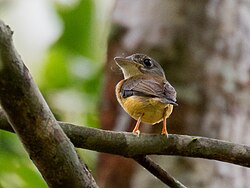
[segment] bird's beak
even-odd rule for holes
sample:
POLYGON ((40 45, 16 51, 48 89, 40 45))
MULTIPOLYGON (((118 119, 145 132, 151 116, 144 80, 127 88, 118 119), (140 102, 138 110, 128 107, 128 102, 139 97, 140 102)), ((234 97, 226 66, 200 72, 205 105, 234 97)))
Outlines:
POLYGON ((140 67, 142 67, 142 65, 132 60, 133 59, 119 57, 115 57, 114 59, 116 63, 121 69, 123 72, 125 79, 130 77, 133 76, 138 75, 143 73, 140 71, 140 67))
POLYGON ((137 63, 132 60, 127 58, 119 57, 115 57, 114 59, 119 67, 121 67, 121 68, 125 66, 130 66, 130 64, 135 64, 137 63))

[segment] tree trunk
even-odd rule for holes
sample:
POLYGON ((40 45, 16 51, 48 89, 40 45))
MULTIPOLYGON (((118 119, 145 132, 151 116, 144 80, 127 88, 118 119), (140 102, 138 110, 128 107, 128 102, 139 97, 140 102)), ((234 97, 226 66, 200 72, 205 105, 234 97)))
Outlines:
MULTIPOLYGON (((108 57, 106 68, 106 80, 103 95, 103 102, 101 108, 102 124, 103 128, 122 130, 131 130, 129 118, 121 109, 115 100, 114 91, 115 84, 123 77, 109 67, 115 67, 112 59, 116 56, 124 56, 139 52, 145 53, 157 60, 163 65, 167 78, 177 90, 177 99, 180 107, 175 108, 168 122, 168 129, 170 133, 200 135, 232 141, 238 143, 250 144, 248 123, 250 119, 250 81, 249 77, 250 69, 250 5, 249 1, 221 1, 211 0, 205 1, 143 0, 131 1, 118 0, 114 10, 112 36, 109 44, 108 57), (116 125, 116 127, 110 127, 106 125, 116 125)), ((212 161, 193 159, 185 159, 177 157, 157 157, 160 164, 188 187, 247 187, 250 179, 250 171, 245 168, 212 161)), ((134 164, 128 161, 125 166, 121 160, 118 165, 108 166, 107 160, 112 163, 109 157, 100 157, 97 175, 106 187, 112 187, 112 181, 107 182, 110 178, 103 179, 101 174, 110 170, 109 176, 116 175, 116 179, 122 179, 127 182, 126 187, 137 187, 151 187, 152 183, 156 187, 165 187, 152 176, 142 169, 137 170, 131 183, 129 178, 134 170, 134 164)), ((116 184, 115 187, 124 186, 116 184)), ((153 126, 157 129, 161 127, 153 126)))
MULTIPOLYGON (((207 136, 227 140, 237 143, 250 144, 249 133, 250 131, 248 123, 250 120, 250 81, 249 77, 250 69, 250 25, 249 21, 250 15, 250 2, 234 1, 220 1, 210 0, 206 5, 204 11, 205 15, 204 20, 206 24, 194 31, 199 34, 190 44, 193 48, 192 52, 193 54, 192 60, 198 63, 202 64, 202 68, 203 78, 200 84, 202 87, 202 94, 204 98, 202 102, 204 112, 201 113, 201 121, 203 126, 201 128, 202 133, 207 136), (201 49, 200 53, 197 49, 201 49)), ((210 172, 201 180, 203 187, 249 187, 250 172, 248 169, 216 162, 212 162, 208 167, 210 172)), ((203 173, 201 169, 195 173, 203 173)))

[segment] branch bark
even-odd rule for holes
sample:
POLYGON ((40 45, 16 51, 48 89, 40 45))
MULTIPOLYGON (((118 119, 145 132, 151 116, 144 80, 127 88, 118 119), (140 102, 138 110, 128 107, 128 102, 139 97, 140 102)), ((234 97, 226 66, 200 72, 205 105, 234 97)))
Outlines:
MULTIPOLYGON (((110 131, 85 127, 63 122, 58 122, 75 147, 113 154, 120 155, 126 157, 133 158, 137 156, 142 156, 154 154, 159 155, 172 155, 188 157, 201 158, 222 161, 246 167, 250 167, 250 147, 245 145, 210 138, 189 136, 185 135, 179 135, 169 134, 168 138, 162 135, 144 134, 140 134, 139 138, 131 133, 110 131)), ((3 113, 0 113, 0 129, 14 132, 8 123, 3 113)))
POLYGON ((164 170, 147 156, 136 156, 138 157, 134 157, 134 161, 135 160, 142 166, 157 177, 163 182, 167 185, 172 188, 186 188, 186 186, 185 186, 177 180, 167 172, 164 170))
MULTIPOLYGON (((185 186, 183 185, 177 180, 164 170, 158 165, 153 162, 149 157, 145 156, 137 156, 133 158, 135 161, 145 168, 151 173, 154 175, 167 185, 174 188, 185 188, 185 186)), ((0 110, 0 129, 5 130, 10 132, 15 133, 13 129, 10 124, 9 124, 4 112, 0 110)), ((66 128, 64 123, 60 122, 60 124, 66 131, 66 128)), ((73 130, 75 126, 76 125, 72 125, 73 130)), ((68 128, 67 130, 70 131, 68 128)))
POLYGON ((54 117, 33 80, 28 70, 22 61, 15 49, 12 40, 12 30, 0 20, 0 102, 2 107, 6 113, 8 120, 15 131, 20 138, 31 158, 43 176, 49 187, 97 187, 96 183, 84 164, 82 163, 77 155, 73 145, 69 140, 54 117))

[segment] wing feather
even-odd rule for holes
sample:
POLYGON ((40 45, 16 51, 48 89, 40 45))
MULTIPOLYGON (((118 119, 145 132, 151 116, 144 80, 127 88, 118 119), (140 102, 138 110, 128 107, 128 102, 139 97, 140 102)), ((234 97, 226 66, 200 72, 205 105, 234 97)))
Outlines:
POLYGON ((152 78, 142 77, 137 77, 136 79, 134 78, 130 78, 125 81, 121 89, 121 94, 122 92, 123 97, 128 97, 133 95, 149 97, 155 97, 160 98, 160 100, 164 103, 168 103, 172 104, 177 105, 176 100, 176 93, 175 89, 171 86, 169 82, 165 80, 152 78), (126 93, 129 93, 129 96, 125 96, 126 93))

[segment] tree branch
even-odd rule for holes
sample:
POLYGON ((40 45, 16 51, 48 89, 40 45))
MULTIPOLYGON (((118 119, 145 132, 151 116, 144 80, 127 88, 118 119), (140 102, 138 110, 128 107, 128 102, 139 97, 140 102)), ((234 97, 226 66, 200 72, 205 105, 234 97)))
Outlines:
MULTIPOLYGON (((164 183, 169 186, 175 188, 185 188, 185 186, 183 185, 177 180, 169 174, 158 165, 153 162, 149 157, 145 156, 135 156, 137 157, 133 157, 133 159, 145 168, 159 179, 164 183)), ((8 122, 8 121, 5 116, 5 114, 4 112, 0 110, 0 129, 5 130, 10 132, 15 133, 13 129, 8 122)), ((69 130, 67 124, 60 122, 60 125, 66 130, 67 128, 67 132, 70 131, 71 127, 69 130)), ((75 125, 70 125, 68 126, 72 126, 73 130, 75 127, 75 125)))
POLYGON ((134 161, 135 159, 139 164, 145 168, 154 175, 167 185, 171 187, 172 188, 187 188, 177 180, 167 172, 164 170, 147 156, 136 156, 138 157, 134 157, 134 161))
POLYGON ((50 187, 97 187, 97 186, 92 176, 88 171, 84 164, 80 161, 72 144, 64 133, 48 107, 32 78, 28 70, 22 61, 15 49, 12 40, 12 30, 0 20, 0 102, 2 107, 6 113, 8 120, 15 131, 20 138, 26 150, 50 187))
POLYGON ((230 142, 214 139, 202 137, 196 137, 184 135, 171 135, 171 133, 167 139, 164 135, 142 134, 138 137, 130 133, 115 132, 79 126, 75 126, 72 124, 59 122, 65 132, 77 148, 78 147, 103 152, 120 155, 127 157, 132 157, 142 155, 148 155, 152 154, 163 155, 173 155, 216 160, 235 164, 247 167, 250 167, 250 147, 245 145, 232 143, 230 142))
MULTIPOLYGON (((110 131, 74 125, 69 123, 59 122, 60 125, 75 147, 113 154, 131 158, 138 156, 143 156, 152 154, 161 155, 172 155, 208 159, 221 161, 247 167, 250 167, 250 147, 245 145, 214 139, 202 137, 197 137, 182 135, 177 135, 169 134, 168 139, 164 135, 142 134, 141 133, 139 138, 131 133, 110 131)), ((6 125, 6 118, 4 118, 2 113, 0 113, 0 129, 10 130, 10 125, 6 125)))

